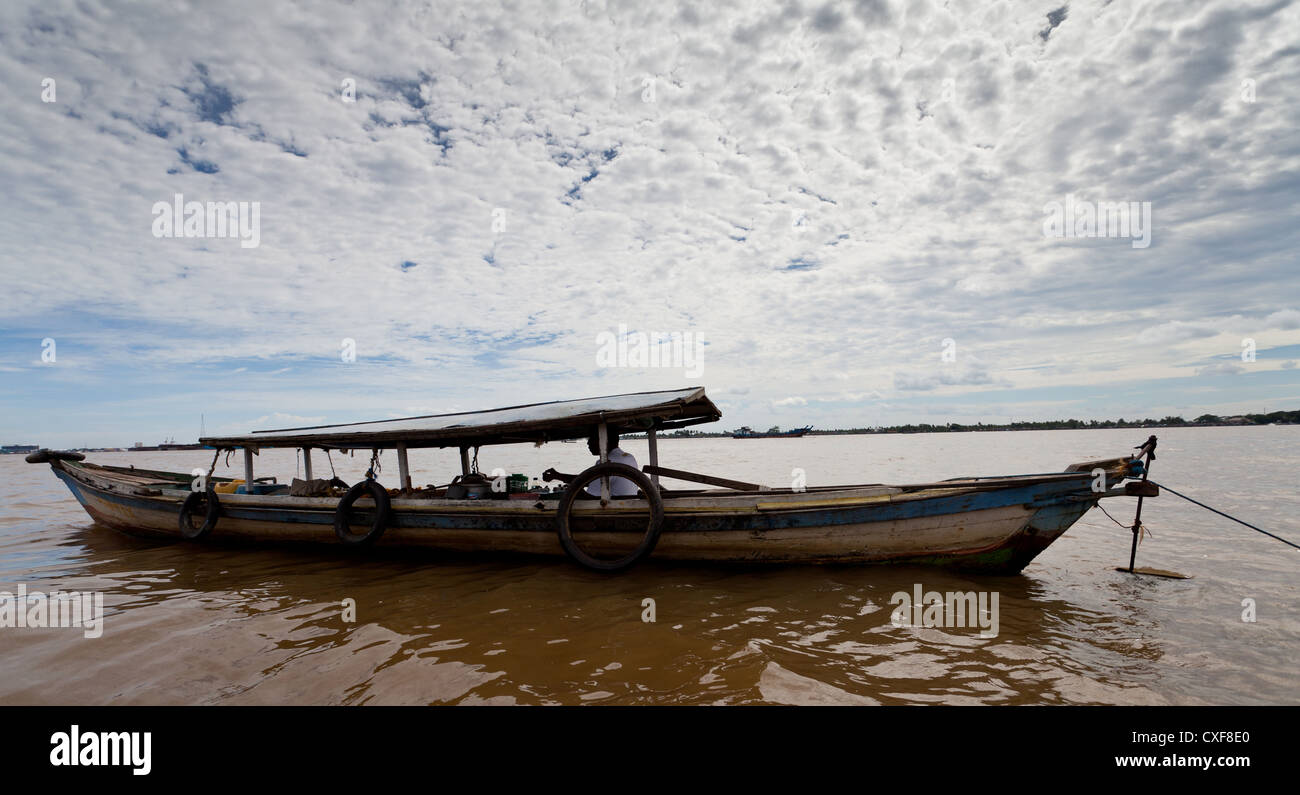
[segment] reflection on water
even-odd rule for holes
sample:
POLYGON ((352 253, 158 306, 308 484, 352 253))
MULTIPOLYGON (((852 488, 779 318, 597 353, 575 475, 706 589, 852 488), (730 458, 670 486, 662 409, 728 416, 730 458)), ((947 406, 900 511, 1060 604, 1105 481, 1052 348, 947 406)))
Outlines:
MULTIPOLYGON (((0 589, 102 590, 107 608, 104 636, 92 640, 73 629, 0 629, 0 650, 7 664, 0 703, 804 703, 1093 704, 1297 703, 1296 556, 1284 547, 1164 496, 1143 511, 1156 536, 1143 542, 1138 562, 1193 574, 1187 581, 1134 578, 1112 570, 1127 559, 1128 534, 1094 511, 1018 577, 976 577, 923 568, 846 566, 739 568, 648 563, 615 577, 588 572, 563 561, 466 557, 378 549, 358 556, 345 550, 140 541, 93 524, 49 470, 6 455, 0 463, 12 500, 0 506, 0 589), (978 628, 894 627, 890 596, 920 583, 928 592, 995 590, 999 595, 999 635, 981 639, 978 628), (1242 598, 1257 600, 1259 621, 1241 622, 1242 598), (655 623, 642 622, 645 599, 654 599, 655 623), (343 621, 345 599, 355 604, 356 622, 343 621)), ((795 466, 808 470, 810 483, 893 481, 1059 469, 1073 461, 1118 454, 1139 441, 1129 433, 1100 431, 874 437, 812 437, 800 441, 667 440, 661 447, 665 463, 774 484, 795 466), (1017 466, 989 467, 986 461, 1015 461, 1017 466)), ((1257 472, 1261 450, 1286 457, 1293 473, 1300 428, 1165 430, 1155 476, 1292 538, 1300 535, 1292 476, 1257 472), (1198 464, 1214 461, 1217 479, 1197 478, 1198 464), (1244 482, 1231 480, 1235 450, 1244 482)), ((493 452, 511 472, 582 464, 586 457, 571 444, 493 452)), ((118 454, 139 466, 188 471, 197 453, 118 454)), ((292 474, 293 454, 269 450, 258 463, 264 473, 292 474)), ((432 454, 416 471, 432 483, 451 462, 432 454)), ((335 461, 343 478, 356 478, 363 461, 335 461)), ((1130 500, 1115 500, 1111 513, 1131 517, 1130 500)))

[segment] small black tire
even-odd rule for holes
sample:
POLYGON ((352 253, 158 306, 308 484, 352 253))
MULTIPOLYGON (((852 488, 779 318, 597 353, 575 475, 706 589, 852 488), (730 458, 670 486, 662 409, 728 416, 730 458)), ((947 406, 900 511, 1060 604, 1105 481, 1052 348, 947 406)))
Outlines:
POLYGON ((664 514, 663 502, 658 490, 647 476, 635 468, 622 464, 607 462, 594 465, 578 475, 569 483, 557 509, 557 529, 560 541, 567 555, 576 562, 592 570, 610 572, 625 570, 650 554, 656 546, 663 528, 664 514), (625 557, 614 559, 604 559, 591 556, 577 544, 572 535, 570 524, 570 515, 574 504, 584 492, 585 486, 603 476, 622 477, 634 482, 645 496, 650 508, 650 515, 646 532, 638 546, 625 557))
POLYGON ((368 546, 376 542, 383 534, 388 524, 391 513, 391 505, 388 493, 380 484, 372 479, 367 479, 352 486, 340 501, 336 509, 334 524, 337 537, 347 546, 360 547, 368 546), (363 534, 355 534, 351 532, 349 518, 353 502, 365 495, 371 496, 375 503, 374 520, 369 531, 363 534))
POLYGON ((214 530, 220 515, 220 503, 215 491, 210 488, 205 491, 192 491, 183 502, 178 518, 179 533, 187 540, 200 540, 206 537, 214 530), (193 526, 192 517, 200 502, 206 502, 206 509, 204 522, 197 528, 193 526))

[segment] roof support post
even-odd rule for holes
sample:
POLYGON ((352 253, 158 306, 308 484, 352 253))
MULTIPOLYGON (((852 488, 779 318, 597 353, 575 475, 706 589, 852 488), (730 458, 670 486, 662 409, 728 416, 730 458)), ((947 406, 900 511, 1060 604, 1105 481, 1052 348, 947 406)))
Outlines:
MULTIPOLYGON (((657 433, 656 429, 652 427, 647 432, 647 439, 649 447, 649 463, 653 466, 658 467, 657 440, 657 433)), ((658 473, 651 474, 651 481, 657 490, 659 486, 658 473)))
POLYGON ((469 468, 470 466, 468 451, 468 447, 461 447, 460 450, 461 472, 462 475, 468 475, 470 472, 469 468))
POLYGON ((313 474, 311 460, 311 446, 304 446, 302 449, 303 453, 304 473, 305 479, 310 482, 313 478, 313 474))
POLYGON ((399 487, 403 492, 411 490, 411 482, 408 465, 407 448, 406 444, 402 443, 398 443, 396 447, 399 469, 399 487))
MULTIPOLYGON (((608 430, 607 423, 602 421, 598 427, 599 460, 602 464, 608 462, 608 430)), ((601 476, 601 497, 602 503, 608 502, 610 498, 610 484, 608 476, 601 476)))
POLYGON ((243 448, 245 477, 245 494, 253 494, 254 473, 253 462, 253 452, 249 447, 243 448))

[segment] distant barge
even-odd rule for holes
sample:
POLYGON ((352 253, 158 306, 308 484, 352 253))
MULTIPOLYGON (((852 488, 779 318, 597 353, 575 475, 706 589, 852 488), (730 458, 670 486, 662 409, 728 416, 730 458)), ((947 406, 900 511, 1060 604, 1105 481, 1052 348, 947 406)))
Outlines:
POLYGON ((779 427, 775 427, 765 432, 755 432, 746 425, 732 433, 732 438, 737 439, 778 438, 798 438, 803 436, 812 429, 811 425, 802 428, 798 428, 786 431, 780 431, 779 427))

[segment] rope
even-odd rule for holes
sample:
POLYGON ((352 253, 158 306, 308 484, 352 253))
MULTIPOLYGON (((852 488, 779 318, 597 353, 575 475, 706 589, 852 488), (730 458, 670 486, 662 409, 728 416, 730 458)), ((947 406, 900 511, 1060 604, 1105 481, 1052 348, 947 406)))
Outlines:
POLYGON ((334 466, 332 462, 331 451, 326 447, 327 459, 331 469, 331 473, 333 478, 337 479, 337 475, 335 471, 334 466))
POLYGON ((221 452, 220 447, 214 451, 214 457, 208 471, 205 482, 210 481, 215 470, 215 468, 221 452))
MULTIPOLYGON (((1097 508, 1101 508, 1101 512, 1106 514, 1107 518, 1131 533, 1134 529, 1113 517, 1100 503, 1097 503, 1097 508)), ((1140 547, 1144 535, 1148 535, 1152 538, 1156 538, 1156 534, 1152 533, 1151 528, 1146 525, 1138 525, 1138 529, 1141 530, 1141 535, 1138 536, 1138 546, 1140 547)))
POLYGON ((1264 534, 1283 542, 1296 549, 1300 549, 1300 546, 1276 535, 1207 505, 1180 493, 1162 484, 1155 483, 1155 485, 1171 493, 1210 511, 1264 534))
POLYGON ((1124 525, 1113 517, 1109 513, 1100 502, 1096 502, 1096 507, 1100 509, 1108 518, 1117 525, 1127 530, 1131 530, 1131 528, 1124 525))
POLYGON ((373 480, 376 473, 382 471, 382 468, 379 462, 379 454, 380 452, 378 448, 373 448, 371 460, 365 477, 369 480, 373 480))
MULTIPOLYGON (((1132 530, 1131 526, 1125 525, 1117 520, 1098 502, 1096 506, 1113 522, 1124 530, 1131 532, 1132 530)), ((1154 534, 1143 522, 1139 527, 1144 536, 1154 537, 1154 534)), ((1139 537, 1139 547, 1141 542, 1141 537, 1139 537)))

